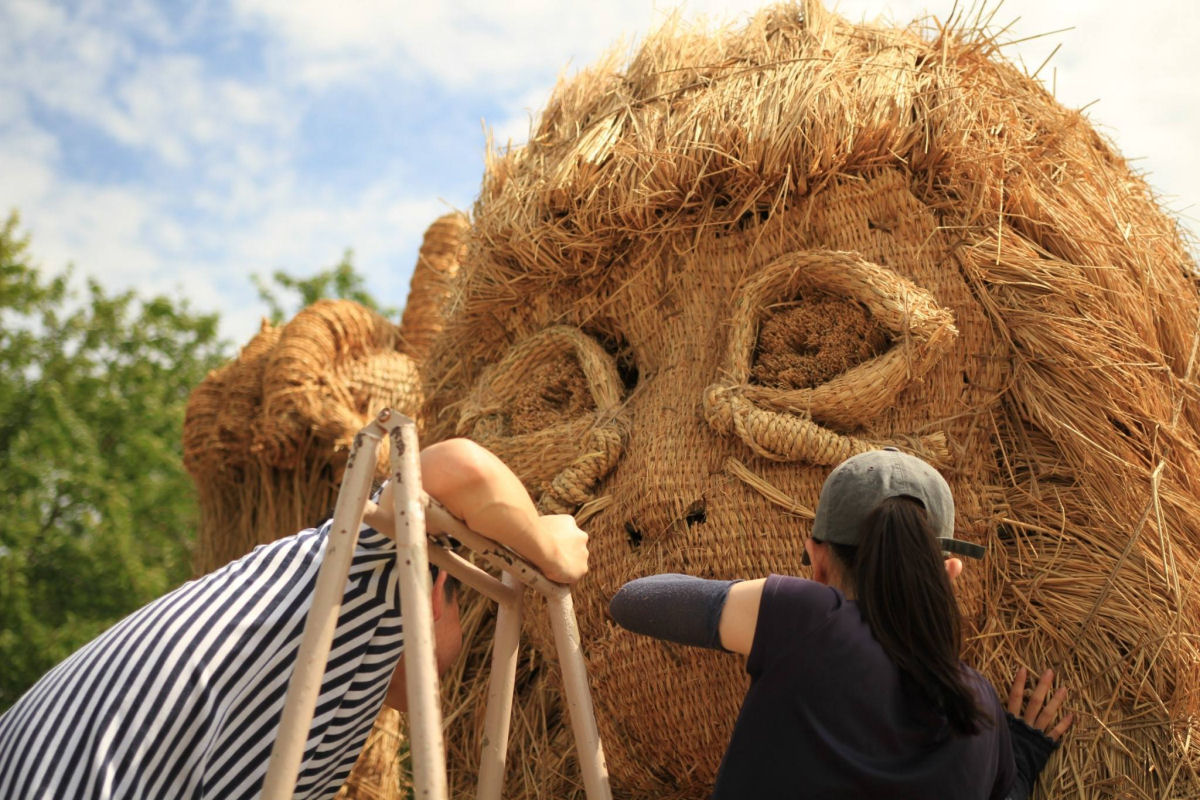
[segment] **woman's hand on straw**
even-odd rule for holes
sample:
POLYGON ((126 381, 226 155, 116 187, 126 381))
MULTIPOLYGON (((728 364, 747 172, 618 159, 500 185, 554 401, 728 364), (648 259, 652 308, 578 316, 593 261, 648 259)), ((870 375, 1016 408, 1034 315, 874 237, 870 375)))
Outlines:
POLYGON ((1068 712, 1054 724, 1068 693, 1067 687, 1061 687, 1047 700, 1055 672, 1048 668, 1043 672, 1022 711, 1022 705, 1028 676, 1026 668, 1022 667, 1017 670, 1009 692, 1007 702, 1007 709, 1009 713, 1025 722, 1029 726, 1042 732, 1052 741, 1057 742, 1073 722, 1073 714, 1068 712))

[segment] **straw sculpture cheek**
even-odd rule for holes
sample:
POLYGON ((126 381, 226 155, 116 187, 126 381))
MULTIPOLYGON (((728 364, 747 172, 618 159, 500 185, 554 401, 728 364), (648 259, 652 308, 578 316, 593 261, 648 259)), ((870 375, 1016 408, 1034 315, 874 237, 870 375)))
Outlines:
POLYGON ((801 461, 815 465, 835 465, 850 456, 886 444, 900 444, 939 465, 949 462, 945 433, 938 431, 919 435, 866 439, 840 433, 874 421, 910 383, 921 378, 952 346, 957 334, 952 313, 939 305, 930 293, 893 271, 846 252, 812 251, 791 253, 774 261, 740 288, 734 306, 730 335, 721 369, 722 380, 709 386, 704 395, 704 416, 717 433, 737 436, 759 456, 775 461, 801 461), (858 346, 844 347, 846 339, 858 339, 858 346))

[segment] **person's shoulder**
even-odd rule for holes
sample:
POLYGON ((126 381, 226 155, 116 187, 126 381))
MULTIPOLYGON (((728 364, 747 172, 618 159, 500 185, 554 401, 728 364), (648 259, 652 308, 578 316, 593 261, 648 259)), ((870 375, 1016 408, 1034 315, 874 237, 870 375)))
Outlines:
POLYGON ((304 564, 320 556, 332 519, 319 526, 303 530, 291 535, 258 544, 241 556, 228 562, 197 578, 182 585, 179 589, 185 590, 196 585, 205 586, 230 580, 237 580, 247 575, 282 564, 304 564))
POLYGON ((837 588, 806 578, 795 576, 773 574, 768 577, 764 586, 763 601, 781 604, 810 606, 817 610, 835 610, 843 606, 847 600, 837 588))
POLYGON ((801 634, 825 624, 827 620, 846 606, 846 599, 840 591, 828 585, 803 577, 772 574, 764 584, 759 616, 760 622, 764 619, 778 619, 788 635, 801 634))
POLYGON ((809 637, 818 631, 829 629, 830 621, 845 604, 845 598, 836 589, 810 579, 793 576, 771 574, 764 582, 758 613, 753 644, 747 663, 747 671, 752 675, 760 674, 775 664, 783 664, 790 668, 795 667, 795 657, 805 657, 813 651, 809 637))
POLYGON ((960 662, 960 667, 968 683, 979 688, 987 688, 992 694, 996 694, 991 684, 983 674, 966 663, 960 662))
POLYGON ((994 686, 987 678, 974 668, 964 663, 959 664, 966 678, 966 682, 974 691, 982 706, 991 714, 999 711, 1002 718, 1004 709, 1002 702, 994 686))
POLYGON ((327 536, 332 524, 332 519, 328 519, 319 525, 301 530, 293 534, 281 537, 255 546, 247 555, 260 555, 293 549, 308 549, 320 544, 322 537, 327 536))

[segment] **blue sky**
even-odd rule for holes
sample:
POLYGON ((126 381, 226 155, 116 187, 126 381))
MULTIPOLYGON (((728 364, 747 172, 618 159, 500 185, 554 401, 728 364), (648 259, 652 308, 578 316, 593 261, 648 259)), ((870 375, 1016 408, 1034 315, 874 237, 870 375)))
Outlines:
MULTIPOLYGON (((372 291, 387 305, 401 307, 424 227, 447 209, 469 209, 482 177, 486 125, 498 141, 521 141, 559 74, 587 65, 619 40, 629 44, 655 27, 675 5, 641 0, 566 1, 558 0, 201 0, 162 2, 143 0, 0 0, 0 214, 17 207, 34 241, 34 256, 50 270, 69 263, 113 288, 184 295, 199 309, 221 311, 225 337, 240 345, 251 336, 264 312, 249 277, 281 269, 304 276, 334 263, 349 246, 372 291)), ((1200 231, 1200 84, 1194 64, 1200 4, 1175 0, 1063 2, 1010 0, 986 5, 996 27, 1010 27, 1008 52, 1033 70, 1062 45, 1040 74, 1068 106, 1090 105, 1087 113, 1149 179, 1191 230, 1200 231)), ((853 19, 882 17, 904 22, 927 13, 945 17, 953 0, 842 0, 836 7, 853 19)), ((739 20, 758 2, 694 0, 681 6, 683 14, 739 20)))

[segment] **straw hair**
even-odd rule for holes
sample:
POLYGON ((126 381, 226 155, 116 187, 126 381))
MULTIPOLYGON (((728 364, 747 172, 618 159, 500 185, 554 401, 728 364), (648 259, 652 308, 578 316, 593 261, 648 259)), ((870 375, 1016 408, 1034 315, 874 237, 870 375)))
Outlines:
POLYGON ((425 233, 411 281, 410 290, 401 319, 399 349, 419 365, 424 358, 431 343, 440 331, 444 307, 451 294, 455 275, 463 254, 464 238, 468 223, 464 214, 453 213, 444 215, 429 226, 425 233))
MULTIPOLYGON (((707 797, 746 684, 738 660, 631 636, 606 618, 606 601, 626 579, 663 570, 727 578, 796 572, 821 483, 834 463, 865 448, 892 443, 937 465, 955 490, 958 534, 989 549, 958 583, 968 661, 1002 686, 1018 665, 1055 667, 1081 720, 1044 772, 1043 789, 1051 797, 1181 797, 1199 794, 1197 710, 1200 598, 1190 585, 1200 556, 1200 394, 1196 376, 1200 308, 1195 267, 1175 221, 1161 211, 1144 182, 1080 113, 1061 107, 1037 82, 1007 63, 992 34, 962 19, 901 29, 852 24, 814 4, 768 8, 740 27, 706 31, 673 21, 647 39, 625 64, 616 54, 559 84, 524 148, 491 154, 448 318, 422 369, 427 381, 426 439, 470 435, 509 460, 546 509, 576 511, 591 535, 592 569, 575 594, 606 755, 620 797, 707 797)), ((509 795, 580 797, 553 671, 541 660, 550 640, 535 613, 530 626, 536 646, 525 658, 509 795)), ((455 710, 449 748, 464 777, 473 773, 483 683, 448 685, 455 710)))
MULTIPOLYGON (((350 301, 322 300, 305 309, 282 327, 266 324, 234 360, 209 374, 190 396, 184 427, 184 461, 197 487, 201 516, 196 555, 196 572, 207 573, 265 543, 319 523, 331 515, 352 438, 385 406, 416 417, 422 404, 418 358, 436 332, 457 266, 465 220, 458 214, 445 216, 430 226, 413 277, 409 299, 400 328, 373 311, 350 301)), ((380 714, 365 749, 338 797, 344 800, 377 800, 401 797, 400 744, 403 740, 400 714, 385 708, 380 714)), ((386 472, 387 449, 380 448, 379 477, 386 472)))

